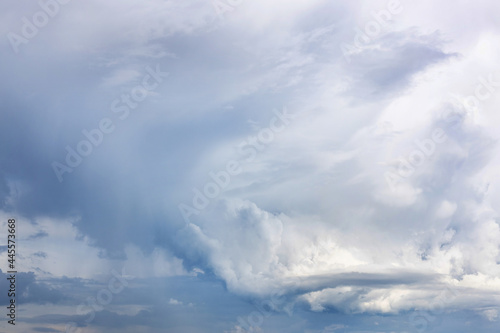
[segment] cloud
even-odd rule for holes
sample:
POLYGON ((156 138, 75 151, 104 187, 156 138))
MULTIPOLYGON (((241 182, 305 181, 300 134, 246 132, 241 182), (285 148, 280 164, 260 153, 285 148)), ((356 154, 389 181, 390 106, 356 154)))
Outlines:
POLYGON ((42 327, 34 327, 33 330, 37 332, 62 332, 60 331, 55 329, 42 327))
POLYGON ((182 302, 172 298, 169 300, 169 304, 174 305, 180 305, 184 304, 182 302))
MULTIPOLYGON (((352 150, 353 154, 342 163, 331 166, 338 174, 329 182, 322 182, 328 172, 318 172, 315 165, 303 167, 305 176, 294 174, 283 168, 279 179, 263 176, 262 188, 268 189, 265 193, 252 185, 242 185, 248 189, 230 192, 224 196, 238 198, 224 200, 180 233, 182 241, 198 245, 189 251, 191 260, 208 264, 226 283, 230 291, 259 297, 268 297, 273 294, 291 294, 310 304, 312 310, 321 311, 331 308, 353 313, 398 313, 418 308, 430 308, 429 300, 440 299, 443 288, 450 288, 461 294, 467 288, 467 295, 448 298, 446 307, 464 308, 463 297, 479 307, 485 297, 496 303, 498 299, 497 292, 488 297, 484 293, 496 289, 500 238, 496 213, 486 201, 476 199, 480 192, 470 186, 470 180, 480 172, 491 151, 490 139, 479 133, 479 129, 469 123, 467 117, 453 126, 440 119, 422 124, 420 130, 404 131, 364 129, 353 135, 353 139, 342 149, 352 150), (442 128, 448 139, 443 143, 432 142, 432 154, 428 157, 421 151, 422 160, 412 175, 399 180, 415 193, 410 200, 395 202, 402 194, 388 184, 383 175, 399 165, 386 159, 405 151, 410 155, 432 136, 436 128, 442 128), (299 215, 277 198, 293 199, 294 194, 299 202, 320 202, 326 205, 313 204, 316 215, 299 215), (291 176, 296 184, 305 178, 304 184, 318 184, 316 192, 308 191, 299 192, 288 184, 291 176), (239 200, 241 192, 265 206, 273 206, 277 213, 264 210, 255 203, 239 200), (367 274, 360 279, 348 275, 345 280, 336 278, 347 272, 367 274), (473 253, 481 253, 481 259, 474 257, 473 253), (325 282, 316 278, 320 273, 325 282), (355 210, 365 206, 365 212, 355 210)), ((268 173, 267 169, 259 169, 260 175, 268 173)))
MULTIPOLYGON (((342 47, 388 6, 388 1, 243 1, 220 17, 210 1, 145 1, 69 2, 15 54, 7 37, 2 40, 0 140, 0 218, 3 228, 13 215, 18 221, 19 263, 22 299, 34 314, 28 321, 33 331, 64 331, 64 323, 83 320, 74 310, 80 303, 106 286, 112 270, 122 270, 138 279, 89 325, 89 331, 139 329, 146 331, 241 331, 247 329, 237 320, 256 301, 273 300, 273 315, 253 331, 314 332, 374 330, 373 317, 380 323, 376 331, 401 331, 391 320, 408 326, 407 314, 414 311, 431 315, 439 307, 447 330, 468 321, 485 331, 498 318, 500 261, 498 122, 500 41, 495 15, 500 5, 488 0, 465 4, 424 2, 402 3, 403 10, 346 59, 342 47), (178 210, 179 203, 193 201, 194 189, 202 188, 231 160, 247 160, 221 193, 211 198, 208 207, 185 220, 178 210), (53 162, 67 163, 68 150, 89 139, 84 133, 97 128, 103 119, 109 119, 115 127, 60 183, 51 166, 53 162), (124 101, 148 74, 147 67, 170 73, 144 101, 117 111, 115 101, 124 101), (276 111, 286 109, 294 118, 264 146, 255 140, 269 128, 276 111), (192 323, 189 303, 210 308, 192 323), (255 155, 249 160, 239 145, 244 141, 255 155), (340 319, 337 325, 322 319, 323 314, 340 319), (174 291, 163 285, 167 281, 179 287, 174 291), (225 296, 232 301, 217 303, 225 296), (297 312, 297 318, 283 318, 297 312)), ((40 3, 0 4, 3 31, 22 34, 23 16, 31 20, 40 3)), ((0 260, 7 260, 6 246, 0 245, 0 260)))
POLYGON ((493 322, 496 321, 497 321, 498 315, 498 310, 496 309, 486 309, 488 310, 484 310, 483 314, 488 320, 493 322))
MULTIPOLYGON (((46 304, 50 303, 54 304, 66 301, 69 299, 69 295, 62 293, 58 288, 37 280, 35 276, 34 272, 21 272, 16 274, 15 273, 16 283, 16 300, 20 303, 26 304, 30 303, 41 304, 46 304)), ((1 281, 0 286, 5 290, 9 290, 10 283, 8 279, 13 274, 4 273, 0 270, 1 281)), ((7 297, 7 292, 2 297, 1 301, 2 305, 9 304, 10 298, 7 297)))
POLYGON ((28 239, 29 240, 30 240, 46 237, 49 235, 44 231, 39 231, 39 232, 35 234, 30 236, 28 239))

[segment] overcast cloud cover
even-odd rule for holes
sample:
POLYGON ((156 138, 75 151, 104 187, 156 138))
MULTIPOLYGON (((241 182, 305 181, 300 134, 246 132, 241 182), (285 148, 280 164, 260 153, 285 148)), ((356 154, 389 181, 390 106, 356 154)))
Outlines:
MULTIPOLYGON (((8 218, 17 218, 18 314, 15 329, 3 319, 0 332, 224 332, 357 333, 366 332, 498 332, 500 327, 500 157, 498 153, 500 86, 500 2, 492 0, 464 1, 189 0, 9 1, 0 2, 0 86, 0 197, 1 245, 5 245, 8 218)), ((7 305, 7 251, 1 246, 1 305, 7 305)))

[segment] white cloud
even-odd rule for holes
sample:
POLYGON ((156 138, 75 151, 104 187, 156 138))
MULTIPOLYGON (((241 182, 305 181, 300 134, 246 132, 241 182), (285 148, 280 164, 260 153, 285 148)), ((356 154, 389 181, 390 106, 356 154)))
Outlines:
POLYGON ((125 252, 127 259, 124 263, 125 272, 134 272, 135 277, 164 277, 182 275, 186 275, 188 274, 184 268, 181 259, 175 257, 167 253, 164 249, 156 248, 149 254, 145 254, 141 249, 134 245, 130 245, 125 248, 125 252))
MULTIPOLYGON (((22 248, 17 255, 17 270, 26 272, 33 271, 40 277, 62 277, 91 279, 96 278, 101 278, 110 272, 110 266, 123 267, 128 274, 132 274, 136 277, 163 277, 189 274, 183 269, 182 260, 170 255, 164 249, 156 248, 149 254, 145 254, 135 246, 131 245, 126 248, 126 260, 113 260, 107 259, 102 256, 103 249, 96 247, 92 239, 81 234, 75 226, 79 219, 69 221, 44 218, 39 218, 32 221, 23 217, 16 217, 17 228, 16 232, 17 248, 22 248)), ((0 216, 4 222, 12 216, 0 210, 0 216)), ((7 262, 7 252, 3 252, 1 256, 7 262)))
POLYGON ((180 305, 184 304, 182 302, 172 298, 170 298, 169 303, 169 304, 174 305, 180 305))
POLYGON ((496 309, 488 309, 483 311, 483 315, 490 321, 492 322, 497 321, 498 317, 498 310, 496 309))

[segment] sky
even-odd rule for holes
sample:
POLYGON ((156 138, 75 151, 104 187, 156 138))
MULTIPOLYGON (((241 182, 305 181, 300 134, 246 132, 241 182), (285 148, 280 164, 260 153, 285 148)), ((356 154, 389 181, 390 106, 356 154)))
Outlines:
POLYGON ((498 1, 316 0, 135 0, 81 1, 62 0, 8 1, 0 2, 0 301, 3 310, 0 332, 133 333, 268 333, 412 333, 499 332, 500 322, 500 157, 497 144, 500 134, 500 30, 498 1), (9 284, 7 241, 9 219, 16 219, 16 326, 8 324, 9 284))

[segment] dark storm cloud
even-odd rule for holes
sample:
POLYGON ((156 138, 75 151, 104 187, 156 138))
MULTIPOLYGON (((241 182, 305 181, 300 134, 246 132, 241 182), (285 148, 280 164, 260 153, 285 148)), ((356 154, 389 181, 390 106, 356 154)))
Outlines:
MULTIPOLYGON (((37 280, 33 272, 20 272, 15 274, 16 280, 16 299, 21 303, 28 304, 26 303, 43 304, 55 304, 63 302, 69 299, 68 295, 53 287, 46 283, 38 281, 37 280)), ((12 274, 0 272, 0 287, 8 291, 10 283, 7 279, 12 276, 12 274)), ((1 304, 8 304, 9 300, 6 292, 1 299, 1 304)))

